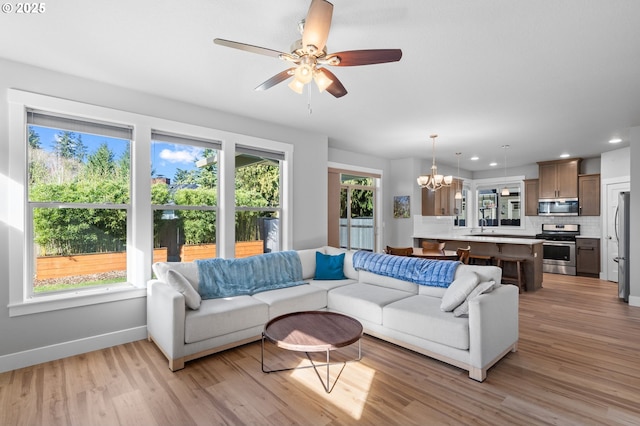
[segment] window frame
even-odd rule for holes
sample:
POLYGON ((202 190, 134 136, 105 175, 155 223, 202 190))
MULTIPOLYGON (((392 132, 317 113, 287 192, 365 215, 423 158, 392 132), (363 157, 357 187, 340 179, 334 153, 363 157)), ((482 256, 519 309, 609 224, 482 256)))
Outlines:
POLYGON ((13 89, 8 89, 8 102, 9 164, 6 189, 7 203, 13 207, 7 210, 8 238, 12 245, 8 253, 9 273, 9 313, 10 317, 130 299, 146 296, 146 285, 151 276, 151 267, 153 256, 153 236, 151 194, 151 135, 153 129, 162 129, 168 132, 198 139, 222 141, 219 176, 218 217, 218 233, 219 257, 233 257, 235 241, 234 220, 234 190, 235 144, 266 150, 282 152, 284 156, 282 163, 283 184, 281 190, 281 235, 283 250, 292 249, 291 228, 292 224, 291 205, 293 163, 293 145, 286 143, 135 113, 13 89), (131 142, 131 179, 130 212, 128 219, 127 281, 130 285, 92 288, 76 292, 60 293, 29 298, 27 282, 29 269, 28 263, 33 261, 27 246, 30 227, 27 211, 28 156, 26 140, 27 136, 26 116, 28 108, 89 121, 131 126, 134 130, 131 142))
MULTIPOLYGON (((468 216, 468 220, 472 219, 473 226, 470 228, 480 228, 479 221, 480 217, 479 212, 479 191, 485 189, 495 189, 499 192, 505 185, 511 187, 518 186, 520 189, 520 202, 522 206, 524 202, 523 198, 524 194, 524 176, 510 176, 512 177, 500 178, 493 178, 477 180, 473 181, 473 218, 468 216)), ((524 214, 522 212, 521 216, 520 225, 501 225, 499 216, 497 226, 490 226, 486 228, 493 229, 493 230, 502 228, 505 229, 520 230, 525 228, 524 214)), ((469 204, 467 201, 467 207, 469 204)))

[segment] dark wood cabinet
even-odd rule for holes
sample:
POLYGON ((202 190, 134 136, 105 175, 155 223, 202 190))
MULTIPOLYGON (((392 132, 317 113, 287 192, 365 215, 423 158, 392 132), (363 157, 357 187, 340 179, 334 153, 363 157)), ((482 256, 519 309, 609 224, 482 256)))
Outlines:
POLYGON ((600 238, 576 238, 576 273, 580 276, 585 276, 598 278, 600 273, 600 238))
POLYGON ((543 162, 539 162, 539 198, 578 198, 578 176, 581 159, 568 159, 566 160, 559 160, 543 162))
POLYGON ((525 216, 537 216, 538 214, 539 179, 524 179, 525 197, 525 216))
POLYGON ((435 191, 424 188, 422 190, 422 216, 454 216, 459 213, 456 210, 456 205, 455 194, 459 184, 462 188, 462 180, 454 179, 450 187, 443 187, 435 191))
POLYGON ((586 175, 579 175, 578 179, 579 189, 579 214, 583 216, 600 216, 600 174, 590 174, 586 175))

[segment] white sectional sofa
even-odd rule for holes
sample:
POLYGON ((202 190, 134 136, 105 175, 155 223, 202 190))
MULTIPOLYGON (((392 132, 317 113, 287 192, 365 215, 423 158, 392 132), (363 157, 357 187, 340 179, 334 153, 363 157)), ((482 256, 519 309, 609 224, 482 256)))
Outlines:
POLYGON ((299 251, 303 278, 307 284, 238 296, 201 300, 196 300, 199 282, 198 269, 196 263, 157 263, 152 266, 157 277, 148 283, 147 322, 149 339, 154 341, 168 359, 171 371, 184 368, 184 362, 260 339, 265 324, 274 317, 295 311, 326 310, 343 313, 359 320, 363 325, 365 333, 445 362, 468 371, 471 378, 481 382, 486 378, 487 370, 509 352, 517 350, 518 334, 518 288, 511 285, 501 285, 501 269, 493 266, 458 265, 453 282, 449 289, 422 285, 353 268, 353 252, 328 247, 299 251), (331 255, 345 254, 343 269, 344 279, 316 280, 316 252, 331 255), (442 311, 445 300, 450 306, 452 299, 456 299, 456 311, 442 311), (467 315, 455 316, 467 310, 467 315), (477 284, 470 283, 472 276, 477 284), (476 295, 481 290, 487 293, 476 295))

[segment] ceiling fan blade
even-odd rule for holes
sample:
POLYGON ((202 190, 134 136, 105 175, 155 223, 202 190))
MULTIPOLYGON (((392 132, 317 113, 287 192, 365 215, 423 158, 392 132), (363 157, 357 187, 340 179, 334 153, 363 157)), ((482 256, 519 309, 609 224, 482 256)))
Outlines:
POLYGON ((333 4, 325 0, 312 0, 305 21, 302 37, 303 49, 310 45, 315 46, 318 52, 322 52, 326 44, 331 24, 333 9, 333 4))
POLYGON ((268 89, 278 84, 292 76, 292 74, 295 69, 295 67, 283 71, 275 75, 264 82, 260 85, 255 88, 256 91, 263 91, 268 89))
POLYGON ((331 65, 331 58, 337 57, 341 60, 336 66, 354 66, 375 64, 399 61, 402 56, 402 49, 372 49, 370 50, 360 50, 346 51, 329 54, 323 61, 331 65))
POLYGON ((237 49, 253 53, 255 53, 278 58, 284 53, 278 51, 266 48, 243 43, 223 39, 217 38, 214 39, 214 43, 223 46, 237 49))
POLYGON ((348 93, 346 89, 339 80, 332 72, 327 69, 323 68, 318 68, 317 71, 323 73, 325 77, 333 81, 332 84, 327 87, 326 90, 328 92, 336 98, 340 98, 348 93))

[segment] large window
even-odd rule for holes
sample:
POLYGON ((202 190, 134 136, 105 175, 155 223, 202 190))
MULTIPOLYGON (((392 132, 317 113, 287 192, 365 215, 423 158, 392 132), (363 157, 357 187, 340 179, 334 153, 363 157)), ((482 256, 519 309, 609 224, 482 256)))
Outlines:
POLYGON ((216 256, 216 225, 218 189, 218 160, 221 143, 216 141, 207 141, 155 131, 152 133, 151 150, 151 202, 153 206, 154 260, 189 261, 216 256))
POLYGON ((33 279, 28 281, 27 297, 45 293, 67 291, 90 287, 112 285, 126 281, 126 267, 127 227, 130 205, 130 162, 131 128, 123 127, 53 115, 31 110, 27 112, 27 126, 28 182, 29 253, 33 261, 30 266, 33 279))
POLYGON ((483 228, 490 227, 520 227, 521 225, 521 183, 511 183, 505 186, 508 190, 508 194, 503 194, 504 185, 481 186, 477 188, 477 226, 483 228))
POLYGON ((146 296, 146 282, 152 277, 151 264, 155 261, 190 261, 198 258, 243 256, 237 245, 248 242, 257 247, 257 252, 291 249, 291 180, 293 147, 289 144, 10 89, 8 93, 9 107, 9 167, 6 179, 9 210, 6 215, 12 247, 8 254, 10 268, 9 275, 10 315, 14 316, 146 296), (194 253, 186 248, 196 247, 203 250, 194 253))
POLYGON ((235 167, 235 234, 236 240, 235 257, 244 257, 262 253, 280 251, 281 245, 279 229, 280 225, 281 210, 280 191, 282 179, 281 162, 284 158, 284 153, 266 151, 244 146, 236 146, 235 167))

